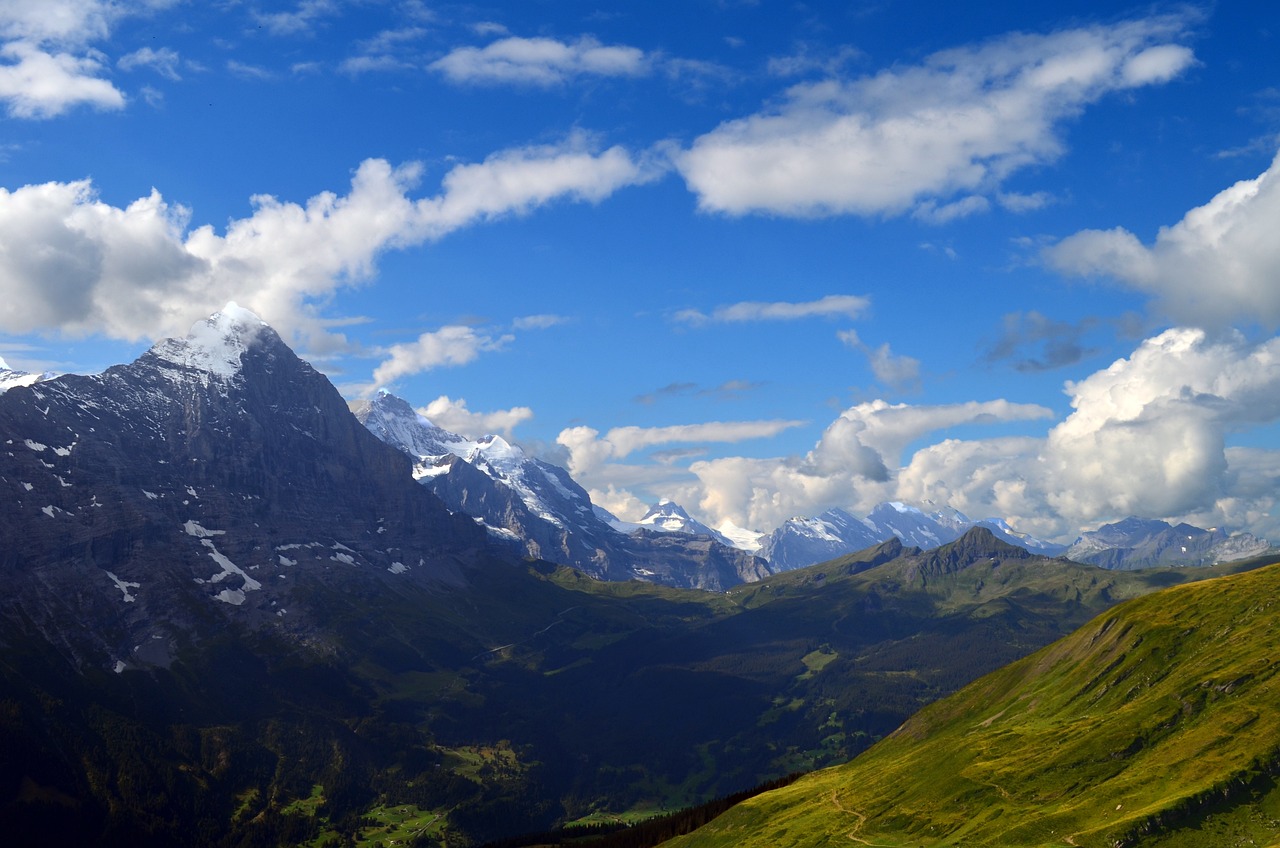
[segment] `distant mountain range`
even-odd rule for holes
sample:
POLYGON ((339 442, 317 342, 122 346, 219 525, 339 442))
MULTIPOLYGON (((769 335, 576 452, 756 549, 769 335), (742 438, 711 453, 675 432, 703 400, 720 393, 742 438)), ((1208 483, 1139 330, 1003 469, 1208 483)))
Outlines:
POLYGON ((1230 535, 1219 529, 1206 530, 1183 523, 1174 526, 1162 521, 1130 517, 1120 522, 1102 526, 1098 530, 1082 534, 1063 554, 1076 561, 1114 569, 1137 569, 1164 566, 1193 566, 1235 561, 1265 554, 1272 548, 1269 542, 1247 533, 1230 535))
POLYGON ((1043 556, 1061 556, 1111 569, 1204 565, 1250 558, 1271 550, 1267 540, 1134 517, 1084 534, 1071 546, 1050 543, 1017 532, 1001 518, 973 519, 949 507, 928 511, 898 502, 881 503, 862 519, 837 507, 814 517, 794 517, 768 534, 728 526, 713 530, 670 499, 660 499, 638 522, 625 522, 595 504, 565 469, 528 456, 496 435, 473 440, 439 429, 400 398, 381 392, 374 400, 351 404, 358 418, 379 437, 415 458, 415 476, 456 510, 472 516, 496 535, 522 548, 529 555, 572 566, 602 579, 640 579, 669 585, 719 589, 839 557, 896 537, 909 547, 932 548, 955 540, 972 527, 985 526, 998 538, 1043 556))
POLYGON ((659 512, 627 533, 617 528, 616 519, 592 505, 589 496, 564 469, 531 457, 496 435, 471 440, 437 427, 398 397, 384 392, 370 400, 351 403, 352 412, 373 434, 413 459, 413 476, 455 512, 469 515, 495 538, 529 556, 573 567, 599 579, 618 580, 639 579, 673 586, 721 590, 767 576, 771 571, 764 560, 730 545, 723 537, 686 517, 679 531, 659 512))

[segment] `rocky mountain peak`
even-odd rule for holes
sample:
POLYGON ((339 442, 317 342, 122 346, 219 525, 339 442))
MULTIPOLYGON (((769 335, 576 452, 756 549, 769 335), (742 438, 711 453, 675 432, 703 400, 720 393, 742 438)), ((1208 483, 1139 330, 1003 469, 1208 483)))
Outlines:
POLYGON ((284 345, 277 334, 260 317, 230 301, 221 311, 193 324, 185 339, 163 339, 148 351, 157 364, 167 363, 176 376, 193 377, 202 382, 213 379, 225 382, 235 377, 241 369, 245 352, 257 344, 284 345))

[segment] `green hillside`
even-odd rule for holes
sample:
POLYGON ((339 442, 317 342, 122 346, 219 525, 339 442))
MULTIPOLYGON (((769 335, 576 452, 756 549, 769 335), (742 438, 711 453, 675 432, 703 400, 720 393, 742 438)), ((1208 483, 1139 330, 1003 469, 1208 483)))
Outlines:
POLYGON ((886 846, 1206 846, 1280 844, 1280 679, 1280 565, 1172 589, 1123 603, 1049 647, 985 677, 920 712, 889 737, 852 762, 809 775, 786 788, 750 799, 691 835, 668 843, 674 848, 857 845, 886 846))
POLYGON ((427 845, 474 843, 574 822, 629 821, 724 796, 786 774, 848 761, 927 704, 1064 635, 1121 599, 1220 573, 1224 568, 1115 572, 1027 554, 978 530, 955 543, 924 553, 893 544, 719 594, 632 583, 600 583, 568 569, 492 562, 471 570, 466 585, 384 593, 339 590, 298 577, 297 593, 326 625, 323 641, 308 649, 233 630, 185 647, 171 666, 124 673, 73 669, 19 621, 0 621, 0 820, 6 832, 67 844, 317 844, 339 835, 362 845, 409 838, 427 845))

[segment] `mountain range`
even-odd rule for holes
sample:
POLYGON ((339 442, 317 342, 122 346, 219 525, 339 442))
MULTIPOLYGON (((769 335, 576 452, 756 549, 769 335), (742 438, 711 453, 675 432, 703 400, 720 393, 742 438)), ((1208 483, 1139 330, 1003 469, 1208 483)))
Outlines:
MULTIPOLYGON (((748 556, 711 536, 671 531, 682 520, 673 504, 660 504, 651 525, 628 535, 608 525, 569 477, 498 439, 467 440, 434 427, 388 395, 373 399, 358 420, 333 386, 252 314, 231 305, 181 338, 161 341, 135 361, 92 376, 62 376, 15 386, 0 394, 0 579, 0 824, 16 844, 171 845, 318 844, 330 838, 462 844, 621 813, 642 815, 734 792, 786 773, 846 762, 929 703, 1049 643, 1125 598, 1258 565, 1260 561, 1191 569, 1110 570, 1032 553, 974 525, 942 545, 910 546, 891 529, 885 541, 816 565, 771 575, 706 564, 722 550, 748 556), (608 582, 532 554, 530 539, 545 553, 592 548, 620 558, 592 560, 608 582), (719 582, 710 593, 655 583, 660 565, 676 580, 719 582)), ((932 529, 913 510, 890 505, 903 535, 932 529)))
POLYGON ((372 433, 413 460, 413 476, 452 510, 472 517, 496 539, 531 557, 571 566, 599 579, 620 580, 638 579, 675 586, 720 590, 767 576, 771 572, 763 560, 727 544, 719 535, 691 525, 682 533, 669 534, 666 527, 644 522, 631 533, 621 532, 593 506, 587 492, 563 469, 529 456, 497 435, 471 440, 437 427, 401 399, 385 392, 370 400, 352 403, 352 412, 372 433))
POLYGON ((1071 546, 1050 543, 1019 533, 1000 518, 974 520, 949 507, 928 511, 898 502, 881 503, 862 519, 837 507, 812 518, 794 517, 768 534, 728 526, 714 530, 668 499, 659 499, 638 522, 624 522, 591 502, 588 494, 563 468, 529 456, 496 434, 472 440, 439 428, 401 399, 383 391, 372 400, 353 402, 352 411, 371 431, 415 460, 414 475, 454 510, 472 516, 497 538, 505 539, 530 556, 578 568, 600 579, 638 579, 678 586, 720 590, 770 574, 800 568, 851 553, 895 537, 907 545, 928 548, 954 541, 973 526, 984 526, 1005 541, 1044 556, 1062 556, 1112 569, 1211 564, 1259 556, 1271 548, 1268 542, 1253 536, 1132 518, 1082 534, 1071 546))
MULTIPOLYGON (((359 421, 385 442, 401 450, 414 462, 414 477, 446 503, 451 511, 471 516, 495 538, 532 557, 574 567, 603 580, 638 579, 675 586, 721 590, 771 574, 810 565, 865 548, 895 536, 906 544, 928 548, 953 541, 972 526, 986 526, 1001 539, 1047 556, 1061 555, 1109 568, 1138 568, 1169 565, 1202 565, 1254 557, 1270 549, 1268 541, 1256 537, 1132 517, 1082 534, 1070 547, 1047 542, 1017 532, 1001 518, 974 520, 951 508, 933 507, 928 511, 898 502, 880 504, 862 519, 836 507, 814 517, 794 517, 768 534, 727 525, 716 530, 694 519, 676 503, 662 498, 637 522, 623 522, 597 505, 565 469, 526 454, 521 448, 494 434, 472 439, 440 429, 402 399, 382 391, 372 399, 353 402, 351 408, 359 421)), ((50 380, 53 374, 35 375, 12 371, 0 359, 0 390, 50 380)))

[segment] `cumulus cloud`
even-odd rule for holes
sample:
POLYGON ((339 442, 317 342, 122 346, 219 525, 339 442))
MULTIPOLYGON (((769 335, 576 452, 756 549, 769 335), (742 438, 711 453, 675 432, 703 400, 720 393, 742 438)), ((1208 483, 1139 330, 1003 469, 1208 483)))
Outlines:
POLYGON ((465 400, 460 398, 455 400, 446 395, 442 395, 416 411, 433 423, 449 431, 473 438, 491 434, 498 434, 511 441, 516 426, 533 418, 534 414, 530 408, 521 406, 488 412, 475 412, 469 409, 465 400))
POLYGON ((633 47, 604 45, 588 35, 573 42, 566 42, 548 38, 532 38, 510 37, 501 39, 481 48, 467 47, 458 48, 428 66, 456 83, 478 83, 493 84, 510 83, 547 87, 562 84, 574 78, 584 76, 640 76, 650 72, 650 62, 643 51, 633 47))
POLYGON ((795 216, 899 214, 913 209, 926 219, 941 222, 978 211, 1011 173, 1056 159, 1064 150, 1058 127, 1106 94, 1169 81, 1195 62, 1190 50, 1176 43, 1184 23, 1177 17, 1159 17, 1036 35, 1017 33, 983 43, 936 53, 917 65, 896 67, 856 80, 833 79, 793 86, 779 103, 757 114, 725 123, 699 138, 677 158, 677 166, 704 210, 740 215, 754 212, 795 216))
MULTIPOLYGON (((481 163, 458 165, 444 176, 439 194, 414 200, 409 194, 423 176, 419 164, 394 167, 382 160, 367 160, 358 167, 345 196, 326 191, 301 204, 261 195, 252 198, 253 214, 230 222, 221 234, 208 225, 189 229, 190 210, 166 202, 157 190, 121 209, 99 200, 89 181, 29 185, 11 191, 0 187, 0 330, 18 333, 55 330, 71 336, 99 333, 112 338, 135 340, 184 332, 191 323, 233 299, 252 309, 284 333, 318 353, 343 347, 343 337, 329 333, 314 304, 341 286, 356 284, 373 276, 380 253, 421 244, 473 224, 527 212, 558 199, 594 202, 625 186, 651 178, 651 173, 620 147, 594 153, 577 136, 566 143, 498 152, 481 163)), ((397 362, 415 361, 408 349, 397 362)))
POLYGON ((623 461, 632 453, 679 433, 681 428, 619 428, 604 435, 584 426, 563 431, 558 441, 569 450, 572 470, 585 476, 594 494, 613 486, 617 504, 648 494, 670 494, 713 526, 729 520, 738 525, 770 529, 794 515, 814 515, 834 505, 863 512, 883 500, 944 503, 975 517, 1000 516, 1025 532, 1069 542, 1079 530, 1134 514, 1275 535, 1280 525, 1272 515, 1280 482, 1280 451, 1230 446, 1231 436, 1280 423, 1280 337, 1254 343, 1237 333, 1213 336, 1198 328, 1175 328, 1141 342, 1130 356, 1065 387, 1072 411, 1060 420, 1046 407, 1003 400, 942 405, 889 404, 881 399, 856 405, 839 414, 806 454, 768 458, 731 456, 668 464, 623 461), (970 439, 967 430, 980 425, 1025 427, 1044 422, 1041 433, 970 439))
POLYGON ((807 455, 771 458, 725 457, 691 463, 687 470, 696 479, 667 484, 708 522, 771 528, 793 515, 813 515, 835 505, 863 512, 881 500, 945 503, 975 517, 1002 516, 1022 531, 1069 542, 1079 530, 1134 514, 1274 534, 1280 525, 1271 515, 1280 478, 1280 451, 1228 446, 1230 436, 1280 422, 1280 337, 1253 344, 1237 333, 1214 338, 1200 329, 1174 328, 1141 343, 1131 355, 1079 381, 1065 384, 1073 411, 1037 435, 1005 435, 984 439, 947 436, 959 426, 1052 422, 1055 417, 1046 407, 1002 401, 933 406, 912 406, 879 400, 851 407, 830 424, 807 455))
POLYGON ((1243 180, 1222 191, 1204 205, 1191 210, 1176 224, 1161 228, 1149 247, 1127 229, 1086 230, 1066 238, 1044 251, 1048 264, 1065 274, 1104 275, 1155 297, 1160 308, 1179 323, 1220 329, 1237 321, 1262 323, 1275 328, 1280 322, 1280 238, 1275 237, 1280 225, 1280 155, 1265 172, 1255 179, 1243 180))
POLYGON ((829 295, 814 301, 802 302, 743 302, 716 307, 709 315, 695 309, 682 310, 673 315, 676 321, 696 325, 711 323, 734 323, 764 321, 797 320, 815 317, 842 317, 855 318, 867 309, 871 301, 865 297, 849 295, 829 295))
POLYGON ((87 105, 102 109, 119 109, 125 105, 124 96, 114 85, 99 76, 102 71, 101 63, 95 58, 72 55, 64 52, 50 53, 24 42, 11 42, 0 47, 0 98, 8 103, 8 111, 11 116, 21 118, 52 118, 78 105, 87 105))
POLYGON ((796 515, 814 515, 835 506, 865 511, 883 500, 898 498, 902 487, 898 477, 904 452, 910 445, 934 433, 959 426, 996 425, 1052 418, 1052 411, 1038 405, 1013 403, 1003 400, 957 404, 912 406, 878 400, 850 407, 828 426, 812 450, 802 456, 771 458, 725 457, 693 463, 688 469, 698 479, 689 496, 715 524, 728 520, 740 526, 771 528, 796 515))
MULTIPOLYGON (((1244 467, 1251 454, 1226 447, 1227 436, 1280 420, 1280 338, 1253 345, 1235 333, 1215 340, 1199 329, 1174 328, 1144 342, 1129 356, 1081 381, 1067 384, 1073 412, 1041 438, 988 443, 944 442, 917 453, 899 475, 899 492, 910 499, 939 498, 967 512, 1020 516, 1028 529, 1048 535, 1073 533, 1078 528, 1134 514, 1177 519, 1192 516, 1234 526, 1255 522, 1275 504, 1274 476, 1244 467), (1269 479, 1269 486, 1245 486, 1252 480, 1269 479)), ((1277 467, 1272 461, 1258 468, 1277 467)))

